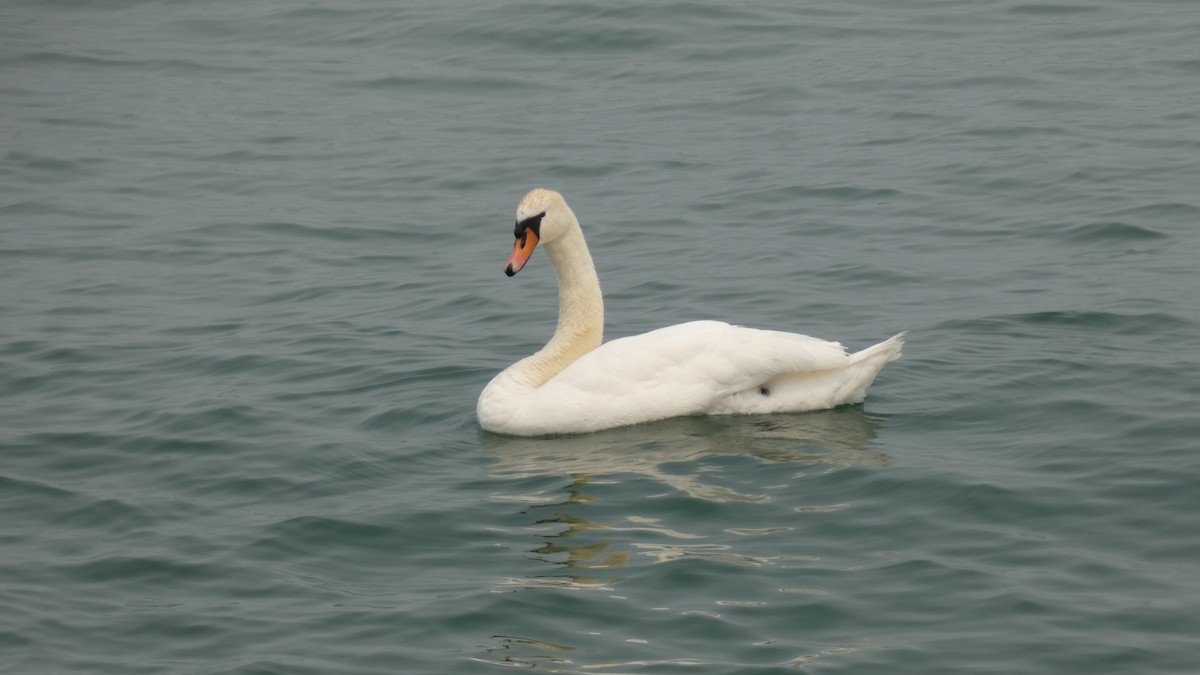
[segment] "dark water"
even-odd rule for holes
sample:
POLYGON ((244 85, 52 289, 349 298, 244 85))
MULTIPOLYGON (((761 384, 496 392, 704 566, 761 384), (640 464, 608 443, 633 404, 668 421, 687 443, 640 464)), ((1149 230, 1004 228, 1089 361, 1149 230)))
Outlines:
POLYGON ((0 671, 16 673, 491 673, 504 666, 563 673, 1200 673, 1200 129, 1200 9, 1192 1, 604 3, 160 1, 5 2, 0 23, 0 671), (676 420, 587 436, 531 441, 487 436, 474 423, 475 396, 494 372, 538 347, 554 326, 553 275, 540 253, 517 279, 502 276, 517 199, 538 184, 562 190, 585 225, 607 295, 610 338, 701 317, 814 334, 860 348, 900 330, 911 331, 905 358, 885 370, 864 405, 799 416, 676 420))

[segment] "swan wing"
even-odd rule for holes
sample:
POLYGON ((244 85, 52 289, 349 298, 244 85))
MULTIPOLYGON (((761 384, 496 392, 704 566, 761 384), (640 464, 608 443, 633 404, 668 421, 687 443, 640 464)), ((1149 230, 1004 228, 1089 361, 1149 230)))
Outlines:
POLYGON ((561 409, 566 415, 590 417, 605 426, 707 412, 720 398, 761 386, 779 374, 818 372, 843 367, 849 359, 841 344, 798 334, 747 328, 716 321, 698 321, 671 326, 639 335, 612 340, 578 359, 541 387, 537 395, 550 404, 541 410, 561 409))

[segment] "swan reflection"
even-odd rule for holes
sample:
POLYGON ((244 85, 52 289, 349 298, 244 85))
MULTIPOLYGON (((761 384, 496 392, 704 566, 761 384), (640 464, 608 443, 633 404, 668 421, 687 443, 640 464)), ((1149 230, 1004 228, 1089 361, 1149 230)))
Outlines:
POLYGON ((795 415, 704 417, 679 418, 584 435, 533 439, 503 437, 481 432, 481 437, 496 463, 490 468, 494 477, 507 478, 572 475, 590 480, 600 476, 631 473, 647 477, 693 497, 710 501, 763 501, 767 497, 742 493, 701 481, 697 475, 683 475, 662 470, 663 465, 717 456, 750 456, 765 462, 818 465, 886 467, 888 456, 873 449, 874 441, 882 416, 864 412, 859 406, 795 415))
MULTIPOLYGON (((835 471, 854 466, 885 467, 889 457, 873 448, 883 417, 849 407, 830 411, 766 417, 703 417, 674 419, 586 435, 535 439, 480 435, 493 463, 489 473, 501 483, 521 487, 492 497, 496 501, 520 506, 524 532, 533 540, 520 548, 534 567, 496 580, 493 590, 502 593, 545 590, 582 592, 598 603, 623 603, 635 595, 644 610, 682 617, 720 619, 723 612, 770 605, 770 597, 726 597, 727 588, 716 581, 722 574, 701 571, 707 563, 720 567, 800 569, 822 564, 803 550, 803 540, 788 535, 796 518, 840 510, 845 504, 791 507, 777 502, 782 495, 796 495, 787 483, 812 470, 835 471), (645 566, 690 566, 690 574, 706 581, 689 586, 687 594, 666 597, 657 605, 644 581, 654 575, 645 566), (712 459, 744 456, 756 463, 779 465, 783 473, 770 469, 768 481, 733 482, 739 490, 714 482, 729 477, 728 464, 712 459), (697 502, 730 504, 714 517, 697 515, 712 510, 697 502), (639 485, 645 493, 614 492, 613 485, 639 485), (621 496, 641 505, 633 512, 621 496), (776 499, 770 510, 755 506, 776 499)), ((521 638, 500 630, 474 661, 502 666, 577 673, 642 664, 628 652, 631 639, 616 644, 600 633, 580 635, 542 626, 521 638), (621 654, 616 662, 605 662, 601 654, 621 654)), ((776 586, 777 593, 818 595, 824 591, 794 583, 776 586)), ((692 663, 687 659, 669 659, 662 664, 692 663)))
MULTIPOLYGON (((496 478, 569 477, 569 485, 556 487, 554 494, 495 495, 494 500, 526 504, 536 519, 542 544, 527 551, 556 569, 551 575, 505 580, 501 585, 565 588, 576 590, 607 590, 620 581, 604 574, 628 565, 633 552, 664 562, 686 558, 700 558, 753 565, 769 564, 767 560, 735 553, 730 545, 687 541, 708 538, 712 533, 694 534, 664 526, 657 518, 629 515, 620 523, 599 523, 578 514, 595 501, 594 486, 616 482, 619 475, 650 479, 688 497, 709 502, 766 502, 770 497, 707 482, 703 477, 714 475, 701 459, 724 456, 744 456, 771 463, 828 467, 832 471, 847 466, 887 466, 887 456, 872 447, 882 417, 865 413, 861 408, 853 407, 798 415, 761 417, 702 417, 675 419, 586 435, 535 439, 481 435, 494 461, 491 472, 496 478), (614 539, 624 543, 614 551, 614 539)), ((728 528, 725 532, 742 537, 761 536, 791 528, 728 528)), ((837 510, 846 505, 798 507, 796 512, 837 510)))

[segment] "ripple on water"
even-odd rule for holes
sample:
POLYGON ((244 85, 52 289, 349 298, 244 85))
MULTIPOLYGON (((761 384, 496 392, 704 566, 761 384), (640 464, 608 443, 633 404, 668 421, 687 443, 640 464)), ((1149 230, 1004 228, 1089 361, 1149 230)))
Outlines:
POLYGON ((3 73, 5 143, 0 171, 0 672, 400 673, 514 669, 581 673, 937 672, 1182 673, 1196 670, 1198 340, 1196 31, 1189 2, 587 3, 153 3, 122 0, 6 2, 3 73), (479 390, 497 370, 539 347, 552 329, 556 296, 546 259, 510 281, 500 271, 516 199, 536 183, 565 190, 584 222, 608 294, 611 337, 702 317, 802 331, 858 344, 911 328, 906 356, 883 372, 865 404, 805 415, 674 420, 579 437, 511 440, 480 432, 472 411, 479 390))

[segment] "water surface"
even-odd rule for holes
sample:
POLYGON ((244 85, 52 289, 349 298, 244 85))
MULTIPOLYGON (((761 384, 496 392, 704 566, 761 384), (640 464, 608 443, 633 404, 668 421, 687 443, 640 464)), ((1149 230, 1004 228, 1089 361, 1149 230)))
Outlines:
POLYGON ((1200 16, 1189 2, 1014 2, 486 3, 70 2, 9 2, 0 22, 0 671, 27 673, 488 673, 505 666, 560 673, 1191 673, 1197 666, 1200 476, 1200 234, 1200 63, 1194 51, 1200 16), (474 421, 475 396, 494 373, 537 348, 552 331, 557 295, 541 253, 513 280, 502 276, 516 200, 534 185, 562 190, 583 222, 606 291, 609 338, 703 317, 807 333, 859 348, 908 329, 906 355, 882 373, 864 405, 803 415, 673 420, 585 436, 526 440, 486 435, 474 421))

